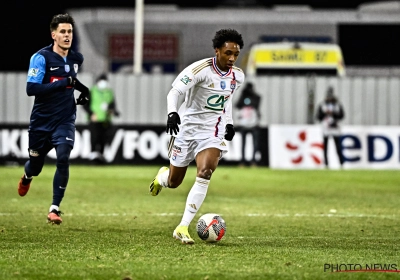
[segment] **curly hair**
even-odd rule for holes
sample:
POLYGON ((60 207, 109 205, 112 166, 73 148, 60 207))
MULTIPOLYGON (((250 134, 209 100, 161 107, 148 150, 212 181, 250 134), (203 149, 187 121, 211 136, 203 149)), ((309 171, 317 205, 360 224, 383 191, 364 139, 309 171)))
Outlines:
POLYGON ((72 25, 72 28, 74 28, 75 22, 73 18, 67 13, 63 14, 60 14, 54 15, 50 23, 50 30, 51 32, 57 30, 59 24, 64 23, 68 23, 72 25))
POLYGON ((221 48, 224 44, 226 42, 232 42, 237 43, 240 47, 240 49, 242 49, 244 45, 243 38, 242 40, 242 35, 237 32, 236 30, 232 29, 222 29, 218 31, 217 31, 215 35, 214 39, 212 39, 213 44, 213 48, 221 48))

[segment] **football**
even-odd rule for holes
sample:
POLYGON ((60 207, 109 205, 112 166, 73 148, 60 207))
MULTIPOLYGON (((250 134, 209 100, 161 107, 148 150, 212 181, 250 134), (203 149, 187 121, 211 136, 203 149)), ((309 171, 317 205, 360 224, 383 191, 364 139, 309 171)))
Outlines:
POLYGON ((217 242, 221 240, 224 236, 226 232, 226 224, 223 218, 218 214, 212 213, 207 213, 209 214, 205 214, 200 217, 197 223, 197 232, 199 237, 203 240, 207 242, 217 242))

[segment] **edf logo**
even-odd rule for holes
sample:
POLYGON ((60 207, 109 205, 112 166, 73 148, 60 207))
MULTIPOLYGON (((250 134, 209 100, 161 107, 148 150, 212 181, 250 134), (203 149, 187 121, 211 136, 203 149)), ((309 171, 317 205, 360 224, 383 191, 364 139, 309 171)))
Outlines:
MULTIPOLYGON (((341 136, 341 149, 344 161, 343 168, 348 169, 357 168, 376 169, 400 169, 400 127, 396 126, 358 126, 346 125, 342 127, 341 136)), ((324 167, 322 160, 317 160, 324 157, 321 147, 323 140, 322 127, 313 125, 269 125, 269 162, 271 168, 283 168, 292 169, 305 168, 312 169, 324 167)), ((327 152, 329 160, 330 167, 336 168, 340 168, 332 138, 327 152)))
MULTIPOLYGON (((383 162, 388 160, 393 157, 394 149, 394 144, 391 139, 385 136, 381 135, 366 135, 366 144, 367 160, 370 162, 383 162)), ((359 154, 353 155, 348 155, 344 152, 347 150, 354 151, 363 149, 361 141, 356 135, 344 134, 346 135, 342 135, 341 141, 342 145, 342 150, 344 161, 351 162, 361 161, 361 157, 359 154)), ((397 143, 400 143, 400 139, 399 137, 397 143)), ((400 161, 400 154, 398 158, 400 161)))

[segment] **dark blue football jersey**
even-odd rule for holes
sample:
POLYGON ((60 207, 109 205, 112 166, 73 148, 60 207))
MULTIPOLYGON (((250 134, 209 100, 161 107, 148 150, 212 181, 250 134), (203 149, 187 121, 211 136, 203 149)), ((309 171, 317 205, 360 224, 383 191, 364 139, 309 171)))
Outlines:
POLYGON ((83 62, 83 57, 81 53, 69 50, 68 55, 64 58, 53 51, 53 44, 40 50, 31 57, 27 80, 27 92, 28 96, 35 96, 34 104, 31 113, 29 131, 53 131, 56 126, 63 123, 74 123, 76 118, 76 105, 74 95, 74 87, 68 86, 68 76, 76 77, 83 62))

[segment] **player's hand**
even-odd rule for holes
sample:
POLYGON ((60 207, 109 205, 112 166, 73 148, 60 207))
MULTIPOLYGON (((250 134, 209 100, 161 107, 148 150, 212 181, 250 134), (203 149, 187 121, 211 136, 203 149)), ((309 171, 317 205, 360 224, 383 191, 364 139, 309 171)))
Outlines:
POLYGON ((76 100, 76 105, 86 105, 89 100, 89 91, 85 92, 86 91, 83 91, 76 100))
POLYGON ((179 129, 178 125, 181 124, 180 118, 178 113, 174 112, 168 114, 168 117, 166 131, 168 134, 175 135, 173 134, 177 135, 179 131, 179 129))
POLYGON ((89 100, 89 96, 90 94, 89 89, 78 80, 79 79, 73 78, 74 82, 74 88, 81 92, 81 93, 77 99, 76 100, 76 104, 79 105, 86 105, 89 100))
POLYGON ((230 141, 232 140, 235 134, 235 130, 233 125, 231 124, 227 124, 225 128, 225 134, 224 136, 225 140, 230 141))

